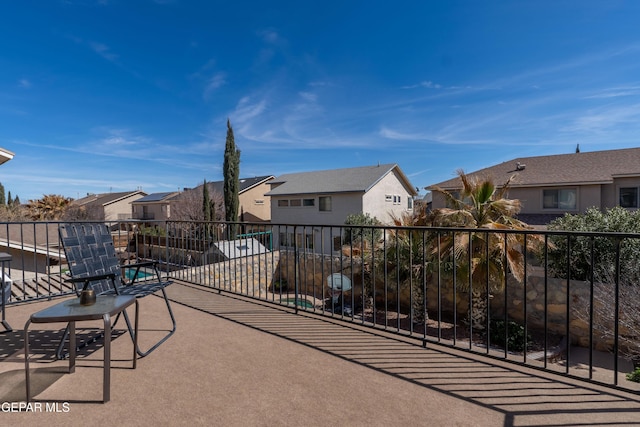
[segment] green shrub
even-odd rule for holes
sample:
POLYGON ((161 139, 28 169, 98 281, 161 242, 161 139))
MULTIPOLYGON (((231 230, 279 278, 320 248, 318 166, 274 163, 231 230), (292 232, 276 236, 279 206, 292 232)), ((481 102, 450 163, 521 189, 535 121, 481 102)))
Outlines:
POLYGON ((279 280, 274 280, 273 285, 273 290, 276 291, 287 291, 288 289, 288 285, 286 280, 284 279, 277 279, 279 280))
POLYGON ((159 227, 155 226, 143 226, 145 225, 141 226, 138 233, 144 236, 158 237, 162 237, 166 236, 166 232, 164 228, 159 227))
MULTIPOLYGON (((344 244, 357 243, 364 241, 368 243, 375 243, 381 239, 382 233, 381 229, 377 228, 361 227, 346 227, 344 230, 343 240, 344 244)), ((380 221, 376 218, 364 213, 360 213, 358 214, 354 214, 348 215, 345 221, 345 225, 370 226, 380 226, 380 221)))
MULTIPOLYGON (((550 241, 553 245, 548 254, 548 264, 550 272, 557 277, 578 280, 589 280, 592 272, 596 281, 602 281, 615 276, 616 256, 618 241, 620 244, 620 263, 621 271, 626 273, 626 279, 636 284, 640 279, 640 271, 636 267, 640 262, 640 239, 620 239, 613 237, 565 236, 551 236, 550 241), (568 246, 570 250, 570 258, 567 264, 567 250, 568 246), (594 263, 591 262, 592 246, 594 263)), ((596 208, 589 208, 584 214, 572 215, 568 214, 551 222, 548 227, 549 230, 558 231, 631 233, 640 233, 640 211, 632 211, 619 207, 614 207, 603 212, 596 208)))
POLYGON ((492 320, 490 326, 490 339, 491 343, 502 347, 506 347, 509 350, 517 352, 521 352, 525 350, 525 336, 526 338, 526 345, 528 348, 531 344, 531 338, 529 334, 526 334, 524 326, 512 321, 508 321, 505 327, 505 321, 501 320, 492 320), (505 341, 505 331, 507 336, 505 341))
POLYGON ((640 366, 630 373, 626 374, 626 376, 627 380, 635 382, 640 382, 640 366))

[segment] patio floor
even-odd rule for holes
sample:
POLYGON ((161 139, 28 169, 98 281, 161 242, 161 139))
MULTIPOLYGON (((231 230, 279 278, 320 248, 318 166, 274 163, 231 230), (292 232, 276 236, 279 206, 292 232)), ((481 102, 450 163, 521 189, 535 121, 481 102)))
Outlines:
MULTIPOLYGON (((64 325, 31 325, 33 384, 36 400, 42 404, 42 412, 10 412, 7 403, 25 400, 22 328, 29 315, 61 300, 10 306, 6 315, 15 332, 0 334, 0 415, 3 425, 122 425, 325 426, 329 425, 356 426, 426 425, 433 426, 551 426, 640 425, 640 396, 513 365, 435 345, 424 348, 413 341, 311 315, 293 315, 293 309, 274 307, 179 282, 168 288, 178 324, 177 333, 147 357, 139 360, 137 370, 131 370, 131 339, 122 331, 112 341, 111 402, 102 405, 102 347, 94 343, 81 351, 74 374, 65 374, 67 361, 55 361, 48 341, 59 336, 64 325), (59 412, 46 411, 45 403, 57 402, 59 412)), ((160 298, 149 297, 141 301, 141 347, 170 327, 160 298)), ((78 324, 80 336, 88 335, 85 326, 98 329, 101 322, 78 324)))

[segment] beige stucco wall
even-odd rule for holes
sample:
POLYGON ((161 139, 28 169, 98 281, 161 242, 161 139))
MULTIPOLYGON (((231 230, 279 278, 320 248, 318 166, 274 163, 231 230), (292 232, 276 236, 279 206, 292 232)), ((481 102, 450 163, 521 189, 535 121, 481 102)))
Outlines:
POLYGON ((141 198, 145 195, 138 194, 109 204, 105 206, 104 210, 105 212, 105 220, 109 221, 111 220, 126 219, 130 219, 132 216, 132 209, 131 202, 132 202, 141 198))
MULTIPOLYGON (((263 183, 246 191, 239 195, 239 202, 241 209, 239 211, 244 211, 245 215, 249 214, 257 218, 254 220, 265 221, 269 221, 271 218, 271 197, 265 195, 271 188, 267 183, 263 183), (260 200, 264 202, 261 204, 256 202, 260 200)), ((255 218, 246 218, 247 221, 253 221, 255 218)))
POLYGON ((386 224, 390 224, 392 216, 399 217, 405 212, 408 212, 408 199, 412 197, 406 187, 404 186, 394 170, 388 174, 362 197, 363 201, 363 213, 367 213, 371 216, 376 218, 386 224), (386 195, 396 195, 400 196, 400 200, 398 204, 394 204, 393 201, 386 201, 386 195))
POLYGON ((143 213, 144 209, 143 205, 133 205, 134 218, 141 219, 167 220, 170 216, 170 209, 169 204, 165 203, 151 203, 145 204, 147 211, 147 216, 143 218, 143 213))
MULTIPOLYGON (((591 207, 603 208, 616 206, 618 201, 617 188, 614 190, 614 185, 604 186, 596 184, 592 185, 547 187, 521 187, 511 188, 506 196, 510 199, 516 199, 521 201, 522 205, 521 214, 545 214, 570 213, 574 214, 582 212, 591 207), (565 188, 573 188, 577 189, 577 209, 573 210, 559 209, 543 209, 543 193, 544 189, 563 189, 565 188)), ((444 198, 438 193, 433 193, 433 201, 432 205, 434 209, 444 207, 444 198)), ((640 179, 637 184, 640 186, 640 179)), ((632 186, 624 184, 623 186, 632 186)))
POLYGON ((584 212, 587 208, 595 206, 600 208, 602 204, 601 185, 586 185, 582 186, 543 187, 519 188, 511 188, 508 193, 508 198, 521 200, 522 206, 521 214, 545 214, 562 213, 566 212, 570 213, 574 213, 584 212), (564 209, 543 209, 543 193, 544 189, 565 189, 573 188, 577 189, 577 209, 571 211, 564 209))

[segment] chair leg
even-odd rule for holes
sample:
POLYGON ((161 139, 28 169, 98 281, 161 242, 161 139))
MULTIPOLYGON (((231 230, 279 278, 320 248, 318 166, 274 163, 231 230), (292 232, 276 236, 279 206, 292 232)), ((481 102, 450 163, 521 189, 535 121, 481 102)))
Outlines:
POLYGON ((162 291, 166 306, 168 310, 172 323, 172 328, 169 333, 157 342, 151 347, 145 351, 142 351, 137 343, 134 331, 127 313, 124 311, 122 313, 125 319, 130 335, 136 344, 136 350, 137 354, 141 357, 145 357, 167 340, 170 336, 174 334, 176 330, 176 322, 168 297, 164 288, 160 291, 162 291))

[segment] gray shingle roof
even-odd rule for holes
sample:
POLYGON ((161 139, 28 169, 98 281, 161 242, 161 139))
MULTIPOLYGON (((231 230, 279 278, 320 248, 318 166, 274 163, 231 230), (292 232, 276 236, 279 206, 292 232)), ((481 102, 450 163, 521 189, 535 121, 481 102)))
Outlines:
MULTIPOLYGON (((250 178, 239 178, 239 195, 251 188, 266 181, 269 181, 274 175, 267 176, 261 176, 250 178)), ((214 191, 218 192, 222 194, 224 191, 224 181, 216 181, 214 182, 208 182, 207 185, 210 192, 214 191)), ((202 183, 196 187, 190 190, 195 190, 202 191, 202 183)))
MULTIPOLYGON (((575 153, 567 154, 517 158, 500 164, 467 174, 471 176, 484 176, 492 178, 496 184, 503 184, 510 176, 516 175, 510 186, 515 187, 592 184, 612 183, 614 177, 625 176, 640 176, 640 148, 575 153), (516 170, 516 164, 526 165, 523 170, 516 170)), ((454 189, 460 186, 459 178, 454 178, 434 185, 447 189, 454 189)))
POLYGON ((383 164, 381 165, 306 172, 286 174, 280 176, 271 182, 273 188, 266 195, 270 196, 304 194, 358 192, 365 193, 385 176, 395 169, 410 193, 415 194, 415 190, 397 164, 383 164))

